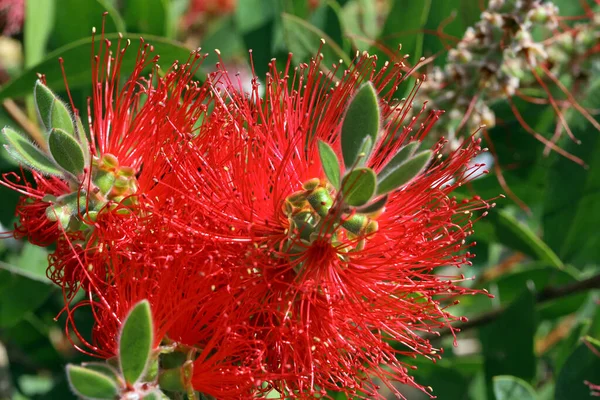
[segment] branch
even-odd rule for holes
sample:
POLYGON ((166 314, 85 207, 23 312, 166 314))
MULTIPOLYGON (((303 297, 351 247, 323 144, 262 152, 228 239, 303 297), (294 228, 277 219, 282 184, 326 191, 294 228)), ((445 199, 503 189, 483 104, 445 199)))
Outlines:
MULTIPOLYGON (((548 287, 536 294, 536 304, 541 304, 553 300, 565 297, 585 291, 593 289, 600 289, 600 274, 586 279, 555 287, 548 287)), ((496 320, 505 310, 505 308, 500 308, 481 315, 466 322, 454 325, 453 330, 463 332, 470 329, 480 327, 496 320)), ((430 340, 448 336, 452 334, 452 330, 448 329, 444 329, 435 334, 428 334, 423 337, 430 340)))

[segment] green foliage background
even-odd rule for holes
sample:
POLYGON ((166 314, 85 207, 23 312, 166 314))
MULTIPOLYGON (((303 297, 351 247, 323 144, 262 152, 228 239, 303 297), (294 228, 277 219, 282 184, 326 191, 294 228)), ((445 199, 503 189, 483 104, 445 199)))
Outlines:
MULTIPOLYGON (((532 209, 528 214, 509 199, 499 199, 489 216, 475 225, 476 260, 463 274, 478 277, 469 285, 487 289, 496 297, 490 300, 483 296, 465 298, 454 312, 472 318, 505 307, 505 312, 476 328, 458 334, 458 347, 454 347, 452 335, 436 340, 446 349, 443 360, 435 364, 421 360, 414 361, 418 381, 433 388, 433 393, 441 400, 485 399, 492 400, 574 400, 591 398, 584 380, 600 383, 600 359, 581 341, 585 336, 600 338, 600 294, 597 288, 552 301, 539 302, 539 293, 545 289, 580 281, 600 273, 600 133, 575 111, 565 113, 582 146, 565 138, 559 145, 588 163, 587 170, 557 154, 543 155, 543 145, 527 134, 504 103, 493 106, 500 124, 489 132, 499 161, 509 188, 532 209)), ((377 52, 382 62, 387 56, 371 46, 376 40, 394 50, 400 41, 411 62, 444 50, 439 38, 425 32, 434 31, 450 14, 454 16, 444 32, 459 37, 479 19, 481 2, 477 0, 390 0, 389 12, 381 16, 372 0, 327 0, 313 11, 301 0, 239 0, 235 13, 208 20, 200 27, 197 40, 210 54, 198 76, 200 80, 218 59, 212 50, 218 48, 225 59, 237 64, 247 63, 247 50, 251 48, 257 75, 263 76, 272 57, 284 64, 290 51, 294 53, 294 62, 306 61, 317 52, 322 37, 328 42, 321 48, 325 65, 351 60, 356 49, 377 52)), ((102 27, 102 12, 108 11, 105 28, 108 39, 118 40, 117 31, 132 42, 133 49, 127 53, 122 72, 133 64, 140 34, 153 45, 164 66, 189 57, 189 34, 179 25, 188 3, 184 0, 28 0, 23 33, 15 38, 23 44, 23 64, 8 70, 11 79, 0 88, 0 100, 14 99, 32 116, 31 94, 37 73, 45 73, 49 86, 64 96, 64 87, 58 57, 62 57, 75 103, 85 112, 85 99, 91 94, 90 53, 90 27, 102 27)), ((65 336, 61 292, 45 277, 48 250, 9 239, 0 241, 0 342, 6 351, 7 359, 0 353, 0 399, 72 399, 65 380, 64 364, 87 359, 72 348, 65 336)), ((555 116, 549 108, 520 102, 520 111, 535 129, 551 136, 555 116)), ((15 224, 14 209, 19 196, 0 185, 0 221, 5 231, 15 224)), ((496 174, 492 173, 471 183, 463 194, 475 192, 487 199, 503 193, 496 174)), ((581 102, 591 109, 600 109, 600 76, 592 76, 591 85, 581 102)), ((576 0, 555 0, 561 10, 574 16, 581 12, 576 0)), ((92 317, 83 312, 75 314, 82 332, 90 332, 92 317)), ((8 172, 17 168, 2 149, 0 156, 0 172, 8 172)), ((0 109, 0 126, 18 126, 5 109, 0 109)), ((408 399, 427 398, 422 394, 406 390, 408 399)), ((443 66, 446 54, 442 51, 435 63, 443 66)))

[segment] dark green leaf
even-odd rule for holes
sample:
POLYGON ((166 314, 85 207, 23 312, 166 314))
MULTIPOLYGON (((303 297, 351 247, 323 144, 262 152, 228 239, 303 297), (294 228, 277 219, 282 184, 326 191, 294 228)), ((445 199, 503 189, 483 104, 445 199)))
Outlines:
POLYGON ((0 328, 5 328, 13 326, 26 316, 29 312, 35 310, 46 300, 53 288, 50 284, 50 281, 38 275, 0 262, 0 328))
POLYGON ((497 239, 503 244, 507 245, 509 248, 520 251, 540 261, 546 262, 559 268, 565 267, 559 258, 535 233, 530 230, 528 226, 520 222, 505 210, 500 210, 490 214, 490 220, 494 225, 496 232, 497 239))
MULTIPOLYGON (((589 387, 584 384, 584 380, 596 384, 600 383, 600 357, 583 343, 581 343, 573 352, 567 360, 560 371, 556 380, 555 395, 554 400, 591 399, 589 387)), ((597 347, 595 351, 600 351, 597 347)))
MULTIPOLYGON (((409 61, 412 66, 421 58, 424 34, 423 27, 427 20, 432 0, 417 1, 411 0, 395 0, 393 4, 380 35, 380 44, 392 51, 396 50, 399 44, 402 44, 402 54, 410 54, 409 61)), ((371 53, 381 54, 382 58, 386 60, 386 56, 375 47, 371 53)))
POLYGON ((52 160, 38 148, 30 143, 24 136, 10 128, 6 127, 2 131, 4 138, 8 144, 5 146, 10 155, 18 161, 26 166, 35 170, 45 175, 54 175, 61 176, 62 172, 52 160))
POLYGON ((273 2, 269 0, 246 0, 248 1, 239 2, 235 10, 234 19, 236 28, 233 32, 240 34, 247 50, 252 52, 253 65, 256 73, 262 80, 268 70, 268 65, 274 57, 273 49, 279 15, 278 11, 279 2, 273 2))
MULTIPOLYGON (((486 284, 487 287, 493 286, 496 287, 496 293, 497 297, 494 301, 504 305, 512 303, 526 286, 528 282, 534 282, 536 289, 540 291, 548 287, 556 287, 578 281, 571 268, 567 268, 560 270, 553 266, 543 263, 532 263, 527 265, 513 269, 511 273, 505 274, 497 279, 486 284)), ((581 293, 548 302, 536 306, 541 319, 551 319, 560 317, 575 312, 584 304, 586 297, 586 293, 581 293)))
MULTIPOLYGON (((343 33, 340 19, 341 9, 339 5, 332 1, 327 1, 320 4, 311 14, 308 20, 310 24, 326 34, 331 40, 343 49, 346 49, 345 43, 347 40, 343 33)), ((338 63, 338 60, 333 60, 333 62, 338 63)), ((344 55, 348 53, 348 51, 344 51, 344 55)), ((325 66, 329 68, 331 66, 327 64, 325 66)))
POLYGON ((361 206, 369 202, 369 201, 375 193, 377 184, 375 172, 369 168, 356 168, 346 175, 342 181, 342 190, 344 202, 351 206, 361 206))
MULTIPOLYGON (((48 87, 52 87, 55 91, 61 91, 65 89, 63 77, 58 58, 62 57, 64 61, 65 72, 68 79, 70 90, 84 86, 90 86, 92 82, 91 63, 81 60, 89 60, 91 45, 91 36, 69 44, 55 51, 49 55, 39 64, 29 69, 15 79, 0 88, 0 100, 10 97, 14 98, 26 95, 30 93, 32 83, 36 81, 38 73, 44 73, 46 77, 46 83, 48 87)), ((175 60, 183 61, 188 59, 190 52, 184 45, 171 40, 144 34, 144 39, 153 45, 155 54, 159 54, 164 62, 169 65, 175 60)), ((126 72, 131 70, 135 64, 137 56, 137 50, 131 47, 122 57, 122 71, 126 72)), ((139 36, 124 34, 122 40, 130 40, 134 43, 139 42, 139 36)), ((116 43, 120 37, 116 34, 107 34, 106 39, 116 43)))
MULTIPOLYGON (((587 170, 567 158, 556 155, 547 177, 548 188, 543 202, 544 212, 543 216, 544 240, 564 262, 571 263, 581 266, 600 261, 600 235, 597 234, 600 223, 600 156, 600 133, 583 117, 578 114, 569 121, 574 133, 583 144, 579 146, 569 139, 561 146, 568 152, 583 159, 589 166, 587 170)), ((600 79, 589 88, 590 98, 584 105, 591 109, 600 107, 600 79)))
POLYGON ((81 397, 93 399, 114 399, 118 392, 118 387, 116 382, 108 376, 96 371, 75 365, 69 364, 67 367, 67 375, 71 388, 75 394, 81 397))
POLYGON ((493 379, 493 389, 496 400, 537 400, 536 393, 529 383, 519 378, 508 375, 501 376, 495 376, 493 379))
POLYGON ((320 140, 319 139, 318 144, 319 154, 323 170, 327 178, 332 185, 337 189, 339 189, 340 181, 340 167, 338 159, 336 154, 334 150, 326 143, 320 140))
POLYGON ((296 63, 309 61, 313 57, 317 56, 317 52, 321 46, 321 52, 323 56, 322 66, 327 69, 331 69, 333 64, 339 65, 341 59, 348 67, 351 62, 350 58, 336 42, 324 32, 310 23, 293 15, 282 13, 284 37, 286 45, 293 54, 296 63), (321 40, 325 41, 324 45, 321 40))
POLYGON ((417 154, 413 157, 401 164, 389 169, 384 168, 386 174, 383 174, 384 171, 378 175, 378 189, 377 194, 384 194, 399 188, 403 185, 409 182, 424 171, 431 159, 433 153, 429 150, 426 150, 417 154))
POLYGON ((61 129, 52 129, 48 138, 49 150, 57 164, 59 165, 67 171, 75 175, 82 174, 85 166, 85 159, 84 152, 79 143, 68 133, 61 129))
POLYGON ((119 359, 121 370, 125 379, 128 383, 132 384, 142 378, 152 355, 153 333, 152 315, 149 302, 145 300, 136 304, 132 309, 124 322, 119 343, 119 359))
POLYGON ((168 23, 168 5, 166 1, 162 0, 127 0, 124 4, 124 17, 127 27, 130 32, 155 34, 153 35, 164 36, 169 30, 168 23))
POLYGON ((534 349, 534 337, 537 325, 537 316, 535 310, 535 295, 528 287, 521 294, 505 311, 502 315, 493 322, 481 328, 479 332, 479 337, 482 345, 482 349, 485 359, 485 373, 488 386, 488 392, 492 392, 492 377, 499 375, 513 375, 529 381, 535 377, 536 369, 536 359, 534 349))
MULTIPOLYGON (((352 99, 346 111, 342 125, 341 138, 342 151, 344 162, 346 169, 352 168, 359 158, 365 138, 369 137, 372 141, 372 145, 376 146, 380 124, 380 112, 376 90, 370 82, 361 86, 352 99)), ((368 159, 369 154, 365 154, 364 160, 368 159)))
MULTIPOLYGON (((52 42, 54 48, 66 45, 77 40, 90 36, 94 26, 99 33, 103 26, 106 33, 120 32, 125 33, 126 29, 124 22, 118 12, 112 4, 112 0, 58 0, 56 10, 56 22, 54 31, 52 35, 52 42), (104 22, 103 16, 104 12, 109 12, 104 22), (78 16, 75 24, 72 18, 78 16)), ((89 59, 89 53, 88 56, 85 60, 89 59)))

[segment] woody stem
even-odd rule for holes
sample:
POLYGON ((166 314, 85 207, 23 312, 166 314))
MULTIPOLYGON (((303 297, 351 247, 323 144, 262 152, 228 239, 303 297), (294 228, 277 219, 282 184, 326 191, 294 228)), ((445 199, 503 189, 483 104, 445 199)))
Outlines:
MULTIPOLYGON (((559 286, 552 286, 544 289, 536 294, 536 304, 541 304, 553 300, 566 297, 589 290, 600 289, 600 274, 579 281, 559 286)), ((499 308, 481 315, 466 322, 454 325, 454 330, 460 330, 461 333, 467 330, 483 326, 494 321, 504 313, 505 308, 499 308)), ((423 337, 429 340, 442 338, 451 335, 452 332, 449 328, 439 331, 439 335, 431 334, 426 335, 423 337)))

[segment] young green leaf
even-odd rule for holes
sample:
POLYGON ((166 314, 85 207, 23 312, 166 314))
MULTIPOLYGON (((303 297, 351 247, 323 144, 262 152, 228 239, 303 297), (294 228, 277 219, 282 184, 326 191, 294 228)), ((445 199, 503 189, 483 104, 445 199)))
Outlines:
POLYGON ((328 144, 323 141, 319 140, 318 145, 319 154, 323 170, 327 178, 332 185, 337 189, 339 189, 340 181, 340 167, 338 159, 334 151, 328 144))
POLYGON ((430 149, 417 154, 413 157, 389 171, 387 175, 382 176, 381 173, 378 179, 377 194, 379 195, 384 194, 396 189, 410 181, 421 173, 428 164, 432 156, 430 149))
POLYGON ((401 148, 396 154, 383 168, 378 175, 378 179, 382 179, 389 174, 394 171, 397 167, 403 163, 408 159, 413 156, 420 144, 418 141, 414 141, 401 148))
POLYGON ((79 115, 75 116, 75 136, 77 140, 80 144, 84 152, 85 163, 86 165, 89 163, 90 159, 89 142, 87 136, 86 131, 79 115))
POLYGON ((70 364, 67 367, 67 375, 70 387, 77 396, 89 399, 114 399, 118 393, 118 387, 116 382, 108 376, 96 371, 83 367, 70 364))
POLYGON ((119 374, 115 368, 109 364, 105 362, 84 362, 81 366, 86 368, 86 369, 95 371, 112 378, 116 381, 119 374))
POLYGON ((143 397, 143 400, 155 400, 168 399, 160 390, 156 390, 147 394, 143 397))
POLYGON ((342 192, 345 203, 351 206, 361 206, 367 203, 372 197, 375 194, 377 186, 376 176, 373 170, 365 167, 361 167, 350 171, 344 178, 342 182, 342 192))
MULTIPOLYGON (((346 168, 351 168, 357 160, 360 153, 361 153, 365 137, 370 137, 374 146, 377 142, 380 122, 380 112, 376 90, 370 82, 361 86, 351 101, 346 112, 342 125, 341 137, 342 151, 344 163, 346 168)), ((368 153, 364 159, 368 159, 368 153)))
POLYGON ((129 384, 133 384, 143 377, 152 354, 153 332, 152 316, 149 301, 143 300, 134 306, 125 320, 123 325, 119 342, 119 357, 120 367, 124 378, 129 384))
POLYGON ((69 110, 65 104, 61 100, 56 97, 52 105, 51 110, 50 118, 51 128, 61 129, 63 130, 72 136, 74 136, 74 130, 73 121, 69 110))
POLYGON ((45 85, 39 80, 37 80, 34 89, 34 96, 35 104, 38 116, 43 125, 46 130, 50 130, 52 126, 51 123, 51 112, 54 101, 56 97, 52 91, 45 85))
POLYGON ((36 108, 38 115, 46 130, 48 131, 54 128, 61 129, 72 135, 74 134, 74 126, 70 111, 67 105, 63 102, 45 85, 38 79, 34 88, 34 95, 36 108))
POLYGON ((10 128, 6 127, 1 131, 7 143, 5 147, 9 153, 14 159, 28 167, 45 175, 50 175, 61 176, 63 172, 50 158, 38 148, 29 142, 24 136, 10 128))
POLYGON ((56 128, 51 130, 50 134, 48 138, 48 143, 50 152, 57 164, 67 171, 75 175, 83 173, 85 163, 84 152, 80 145, 73 136, 61 129, 56 128))

